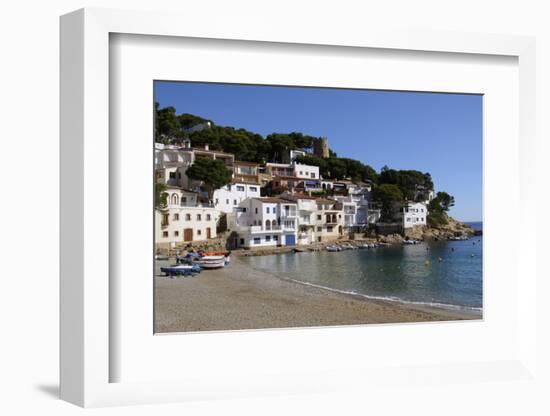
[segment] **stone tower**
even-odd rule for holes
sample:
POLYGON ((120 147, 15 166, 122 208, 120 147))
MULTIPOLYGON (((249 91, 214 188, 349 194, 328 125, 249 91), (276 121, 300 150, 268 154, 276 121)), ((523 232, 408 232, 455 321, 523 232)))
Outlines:
POLYGON ((314 155, 320 157, 324 158, 328 158, 329 156, 329 149, 328 138, 324 137, 320 137, 322 138, 318 138, 314 139, 313 144, 313 151, 314 155))

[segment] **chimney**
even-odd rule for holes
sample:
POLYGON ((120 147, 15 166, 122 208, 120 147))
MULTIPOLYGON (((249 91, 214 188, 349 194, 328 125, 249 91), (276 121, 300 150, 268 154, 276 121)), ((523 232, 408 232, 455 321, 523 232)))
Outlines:
POLYGON ((204 146, 204 150, 209 150, 209 144, 206 143, 204 146))

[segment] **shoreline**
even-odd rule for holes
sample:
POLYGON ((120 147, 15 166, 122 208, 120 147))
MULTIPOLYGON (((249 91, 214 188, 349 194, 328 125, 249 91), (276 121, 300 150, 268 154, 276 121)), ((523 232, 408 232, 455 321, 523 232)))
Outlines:
POLYGON ((230 266, 219 270, 206 270, 194 277, 172 279, 167 277, 155 276, 155 333, 161 333, 258 329, 301 328, 325 326, 364 325, 373 324, 457 321, 482 319, 482 314, 451 310, 424 305, 409 304, 387 299, 372 299, 359 294, 337 292, 331 289, 283 278, 262 270, 258 270, 245 263, 239 256, 233 256, 230 266))

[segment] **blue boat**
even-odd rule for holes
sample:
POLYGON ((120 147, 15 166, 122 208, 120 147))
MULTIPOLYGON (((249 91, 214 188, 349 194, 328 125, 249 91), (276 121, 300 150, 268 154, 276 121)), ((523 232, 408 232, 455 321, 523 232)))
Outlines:
POLYGON ((160 268, 161 272, 168 276, 172 277, 181 276, 192 276, 201 272, 202 270, 201 266, 197 264, 190 265, 186 264, 176 264, 176 265, 165 267, 160 268))

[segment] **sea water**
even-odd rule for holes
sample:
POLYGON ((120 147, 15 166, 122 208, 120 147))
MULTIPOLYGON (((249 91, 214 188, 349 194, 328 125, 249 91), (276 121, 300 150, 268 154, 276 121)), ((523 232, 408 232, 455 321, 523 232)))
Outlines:
POLYGON ((348 250, 340 252, 310 252, 248 257, 242 258, 253 268, 262 270, 286 279, 335 291, 363 296, 370 298, 464 310, 481 311, 483 303, 482 278, 482 237, 474 237, 461 241, 439 241, 425 242, 415 245, 398 245, 367 249, 348 250))

